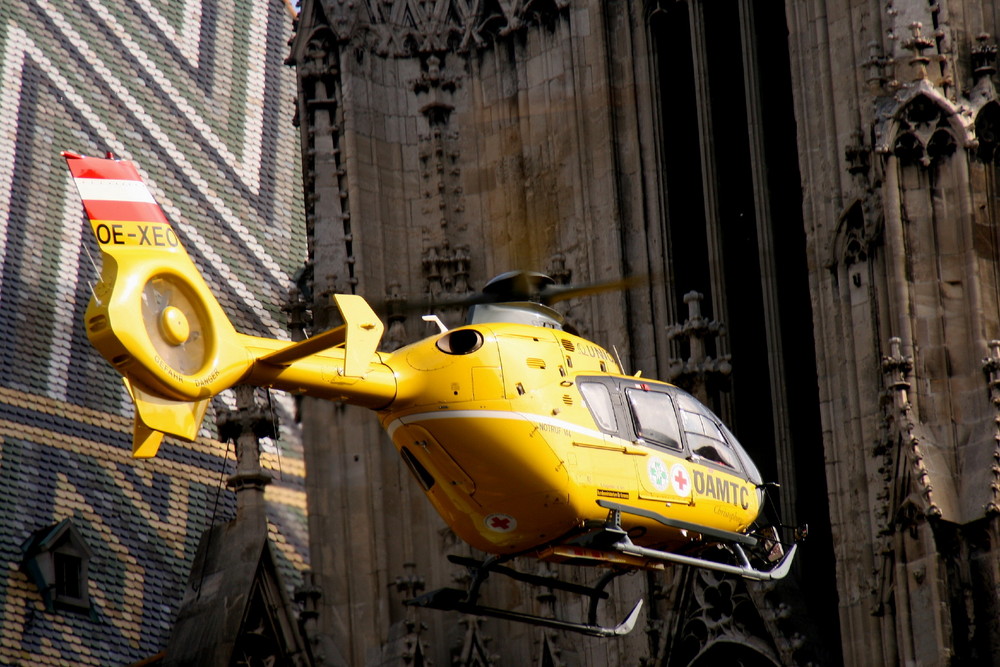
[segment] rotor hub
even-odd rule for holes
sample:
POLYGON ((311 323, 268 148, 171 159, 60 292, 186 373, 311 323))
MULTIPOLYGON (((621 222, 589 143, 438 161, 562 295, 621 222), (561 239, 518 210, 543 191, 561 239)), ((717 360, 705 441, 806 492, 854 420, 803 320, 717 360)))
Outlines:
POLYGON ((183 345, 189 339, 191 331, 190 325, 188 319, 180 309, 174 306, 168 306, 162 310, 159 320, 159 325, 160 331, 165 341, 169 344, 175 346, 183 345))

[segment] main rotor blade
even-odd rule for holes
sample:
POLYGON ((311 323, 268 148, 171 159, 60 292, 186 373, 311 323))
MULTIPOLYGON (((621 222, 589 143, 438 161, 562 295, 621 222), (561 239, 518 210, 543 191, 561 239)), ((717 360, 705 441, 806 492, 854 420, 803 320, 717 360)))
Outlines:
MULTIPOLYGON (((422 312, 443 308, 464 308, 481 304, 531 302, 547 305, 574 298, 580 298, 606 292, 626 290, 647 282, 645 276, 633 276, 580 284, 558 285, 547 275, 529 271, 510 271, 495 277, 488 282, 481 292, 457 296, 446 296, 440 297, 428 296, 406 300, 405 304, 394 307, 409 312, 422 312)), ((392 307, 381 304, 379 310, 392 311, 392 307)))
POLYGON ((551 285, 541 291, 540 302, 547 305, 572 298, 578 298, 611 291, 621 291, 630 289, 644 283, 645 279, 640 276, 631 276, 623 278, 601 281, 577 285, 551 285))

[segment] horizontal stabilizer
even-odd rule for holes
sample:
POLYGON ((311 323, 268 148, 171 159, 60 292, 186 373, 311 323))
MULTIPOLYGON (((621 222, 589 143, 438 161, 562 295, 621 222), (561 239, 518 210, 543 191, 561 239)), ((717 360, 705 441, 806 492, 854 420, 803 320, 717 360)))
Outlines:
POLYGON ((346 324, 321 333, 259 358, 259 361, 278 366, 287 366, 301 359, 323 351, 343 344, 346 339, 346 324))
POLYGON ((375 354, 385 327, 369 305, 361 296, 337 294, 334 298, 345 323, 340 326, 258 358, 258 361, 277 366, 287 366, 301 359, 344 344, 345 352, 343 375, 347 377, 364 377, 375 354))

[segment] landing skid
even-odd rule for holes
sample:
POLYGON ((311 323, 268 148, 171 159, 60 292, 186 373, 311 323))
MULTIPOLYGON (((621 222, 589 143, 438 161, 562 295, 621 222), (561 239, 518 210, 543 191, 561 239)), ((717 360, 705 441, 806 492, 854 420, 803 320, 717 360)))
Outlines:
POLYGON ((747 579, 758 581, 772 581, 784 578, 790 570, 798 544, 792 545, 775 567, 769 570, 758 570, 752 566, 743 549, 739 544, 732 544, 728 546, 739 562, 737 566, 702 558, 645 548, 633 544, 626 538, 625 543, 616 544, 616 550, 623 554, 644 558, 654 561, 664 561, 697 567, 740 576, 747 579))
POLYGON ((737 564, 730 564, 699 557, 647 548, 636 545, 625 535, 610 545, 610 549, 625 556, 644 560, 648 564, 636 566, 645 569, 662 569, 662 564, 666 562, 682 564, 726 573, 757 581, 772 581, 782 579, 790 572, 797 548, 797 543, 792 545, 771 569, 763 570, 753 567, 743 547, 755 547, 758 541, 753 536, 710 528, 687 522, 676 521, 654 512, 600 499, 598 505, 609 510, 608 525, 620 526, 620 514, 631 514, 656 520, 664 525, 703 535, 711 540, 723 545, 734 555, 737 564))
POLYGON ((602 500, 597 503, 610 512, 602 526, 566 541, 560 541, 529 554, 544 561, 590 566, 601 566, 611 568, 591 587, 517 571, 503 564, 520 554, 491 557, 483 561, 453 555, 447 556, 451 562, 468 568, 473 578, 467 591, 451 588, 438 589, 404 602, 409 605, 497 618, 600 637, 613 637, 628 634, 634 627, 644 600, 639 599, 623 622, 613 628, 597 624, 597 604, 609 597, 605 589, 618 576, 641 569, 662 571, 671 563, 703 568, 758 581, 771 581, 784 578, 790 571, 797 547, 794 543, 768 571, 753 567, 744 549, 758 546, 758 539, 747 534, 729 532, 672 519, 648 510, 602 500), (536 586, 589 597, 587 623, 581 623, 479 605, 478 600, 481 586, 492 572, 536 586), (648 548, 634 544, 621 525, 621 514, 631 514, 653 519, 669 527, 699 535, 725 548, 734 557, 735 565, 702 557, 648 548))
POLYGON ((739 564, 735 565, 703 558, 637 546, 626 537, 608 549, 598 549, 570 544, 556 545, 541 550, 538 554, 539 559, 555 562, 595 566, 603 565, 622 568, 664 571, 668 563, 687 565, 740 576, 754 581, 771 581, 784 578, 790 570, 798 546, 793 544, 776 565, 769 570, 760 570, 753 567, 740 544, 726 545, 739 564))
POLYGON ((605 589, 615 578, 630 571, 619 569, 608 571, 594 586, 586 586, 517 571, 502 564, 511 557, 493 557, 483 561, 451 555, 447 558, 454 563, 468 567, 474 578, 467 591, 451 588, 438 589, 404 602, 409 605, 497 618, 561 630, 571 631, 597 637, 613 637, 628 634, 633 629, 644 600, 638 600, 624 621, 613 627, 600 626, 597 622, 597 607, 600 601, 610 597, 605 589), (488 576, 493 572, 536 586, 578 594, 589 598, 588 619, 586 623, 582 623, 478 605, 479 589, 488 576))

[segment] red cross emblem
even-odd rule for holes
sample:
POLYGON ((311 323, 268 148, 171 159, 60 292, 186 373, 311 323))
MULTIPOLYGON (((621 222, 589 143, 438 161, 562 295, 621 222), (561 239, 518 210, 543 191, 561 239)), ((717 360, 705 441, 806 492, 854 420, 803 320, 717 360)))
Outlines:
POLYGON ((490 527, 499 530, 508 530, 510 523, 510 519, 497 516, 494 516, 490 521, 490 527))
POLYGON ((674 464, 671 468, 671 484, 675 493, 680 496, 689 496, 691 492, 691 485, 689 473, 683 465, 679 464, 674 464))
POLYGON ((499 532, 503 533, 510 532, 516 529, 517 525, 516 519, 512 516, 500 513, 496 513, 485 517, 484 522, 489 529, 495 532, 499 532))

